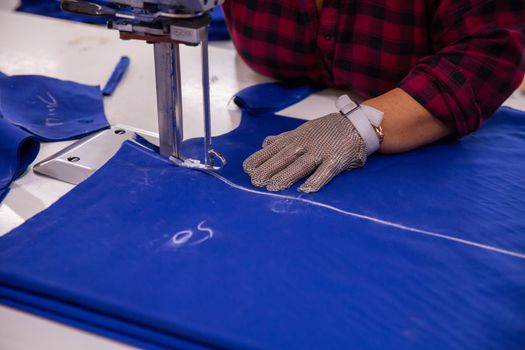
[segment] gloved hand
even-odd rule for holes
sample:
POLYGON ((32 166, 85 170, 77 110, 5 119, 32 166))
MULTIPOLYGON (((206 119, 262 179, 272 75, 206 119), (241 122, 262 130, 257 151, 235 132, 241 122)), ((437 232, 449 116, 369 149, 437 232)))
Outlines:
POLYGON ((270 136, 265 139, 261 150, 255 153, 245 160, 243 164, 244 171, 251 177, 252 184, 257 187, 265 187, 270 191, 277 191, 284 190, 303 177, 313 174, 299 187, 299 191, 308 193, 317 191, 342 171, 363 166, 367 159, 367 145, 351 121, 340 113, 334 113, 315 120, 308 121, 294 130, 275 136, 270 136))

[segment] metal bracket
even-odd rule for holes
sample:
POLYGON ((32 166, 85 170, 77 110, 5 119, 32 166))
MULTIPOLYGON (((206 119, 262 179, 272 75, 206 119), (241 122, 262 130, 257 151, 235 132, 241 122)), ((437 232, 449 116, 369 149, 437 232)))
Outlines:
POLYGON ((146 138, 155 143, 156 135, 148 132, 139 131, 135 129, 125 126, 113 126, 111 128, 89 136, 77 141, 69 146, 33 166, 34 172, 43 175, 57 179, 75 185, 81 183, 106 163, 118 150, 124 141, 129 140, 134 140, 137 134, 146 138))

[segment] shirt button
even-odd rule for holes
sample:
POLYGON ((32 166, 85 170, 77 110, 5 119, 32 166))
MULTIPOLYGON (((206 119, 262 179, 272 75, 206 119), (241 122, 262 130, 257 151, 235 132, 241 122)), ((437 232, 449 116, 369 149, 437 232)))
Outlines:
POLYGON ((325 40, 329 41, 333 39, 333 36, 330 34, 325 34, 324 37, 325 40))

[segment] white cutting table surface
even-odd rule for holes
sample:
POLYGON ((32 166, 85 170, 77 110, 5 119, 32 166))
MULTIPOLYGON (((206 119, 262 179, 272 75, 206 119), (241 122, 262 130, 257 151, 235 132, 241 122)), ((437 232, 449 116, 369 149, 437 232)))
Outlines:
MULTIPOLYGON (((157 133, 156 102, 152 46, 141 42, 118 40, 118 33, 99 27, 10 12, 16 4, 16 0, 8 0, 0 4, 0 71, 8 75, 27 74, 39 74, 94 85, 104 85, 121 55, 128 55, 132 61, 130 67, 114 95, 104 100, 106 114, 111 124, 123 124, 157 133)), ((129 346, 67 326, 6 307, 0 305, 0 349, 123 349, 129 346)), ((210 66, 213 131, 214 135, 222 134, 236 128, 240 119, 240 113, 227 107, 227 102, 234 93, 245 87, 270 80, 255 73, 243 64, 229 44, 217 43, 210 46, 210 66)), ((24 176, 15 181, 8 196, 0 205, 0 235, 5 234, 35 214, 43 210, 70 190, 74 186, 38 175, 29 170, 24 176)), ((202 124, 200 76, 200 66, 195 67, 191 62, 200 62, 200 49, 182 47, 183 92, 185 138, 202 135, 202 124)), ((332 102, 338 91, 329 90, 316 94, 281 114, 306 119, 314 118, 335 110, 332 102)), ((72 142, 43 143, 37 162, 59 151, 72 142)), ((507 101, 508 105, 525 110, 525 98, 517 92, 507 101)))

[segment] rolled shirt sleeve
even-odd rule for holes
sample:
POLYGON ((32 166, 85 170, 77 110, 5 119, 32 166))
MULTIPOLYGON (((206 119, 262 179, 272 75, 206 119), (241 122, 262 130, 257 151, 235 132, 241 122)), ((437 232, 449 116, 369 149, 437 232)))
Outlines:
POLYGON ((510 95, 519 85, 523 78, 525 61, 524 57, 525 43, 525 1, 505 0, 481 1, 483 0, 461 1, 435 1, 431 26, 431 41, 435 54, 422 58, 418 63, 398 85, 459 136, 462 136, 478 129, 482 124, 510 95))

